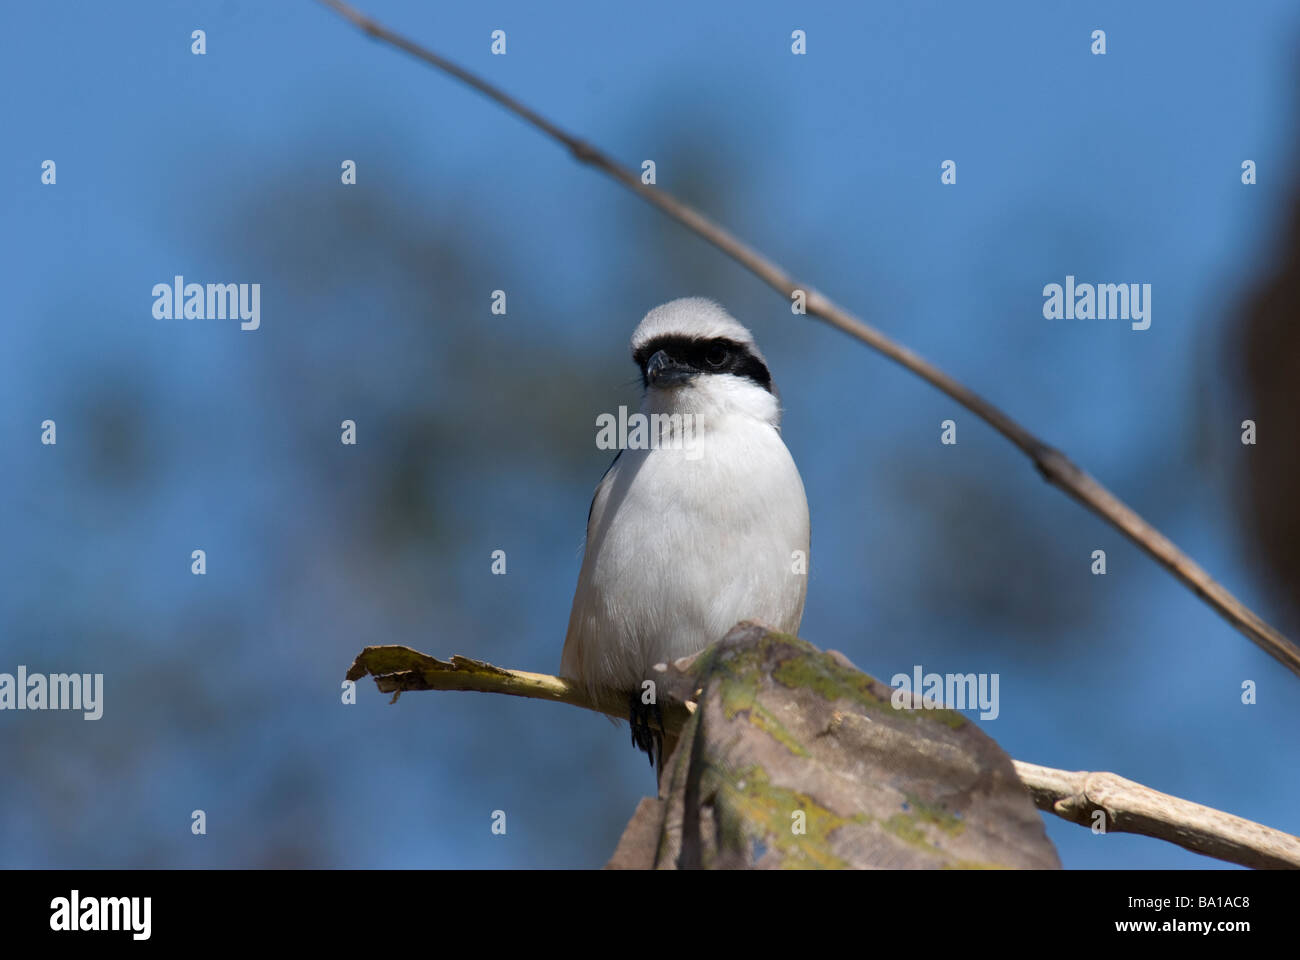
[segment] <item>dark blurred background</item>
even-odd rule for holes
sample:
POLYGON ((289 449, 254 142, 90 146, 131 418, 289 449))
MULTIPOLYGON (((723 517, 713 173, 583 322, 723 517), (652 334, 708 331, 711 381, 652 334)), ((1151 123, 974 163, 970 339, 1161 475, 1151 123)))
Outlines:
MULTIPOLYGON (((1015 758, 1068 769, 1111 770, 1159 789, 1298 833, 1300 684, 1109 527, 1040 480, 1021 455, 971 415, 859 344, 802 317, 730 261, 475 94, 358 33, 313 2, 9 4, 0 16, 4 321, 0 328, 0 671, 104 672, 105 715, 0 712, 0 866, 594 866, 603 863, 652 775, 621 730, 577 709, 475 694, 408 694, 393 708, 365 682, 354 707, 339 704, 342 675, 361 646, 391 642, 543 672, 557 669, 591 493, 609 458, 594 445, 596 415, 638 402, 626 339, 647 308, 680 295, 713 296, 756 332, 784 397, 786 441, 803 473, 813 517, 813 559, 803 635, 881 677, 912 670, 1000 673, 1001 716, 981 724, 1015 758), (181 273, 192 282, 261 282, 261 330, 219 320, 154 320, 151 288, 181 273), (958 421, 958 445, 938 444, 944 418, 958 421), (342 419, 357 421, 358 445, 339 444, 342 419), (38 443, 43 419, 58 422, 57 446, 38 443), (207 811, 208 835, 190 834, 191 810, 207 811), (1090 575, 1092 550, 1107 551, 1108 575, 1090 575), (207 55, 191 55, 191 30, 206 30, 207 55), (508 314, 490 313, 492 290, 507 291, 508 314), (207 575, 189 573, 195 548, 207 551, 207 575), (357 185, 340 184, 342 161, 357 162, 357 185), (40 184, 45 159, 57 161, 57 185, 40 184), (507 551, 507 575, 490 574, 495 549, 507 551), (489 832, 495 809, 507 811, 506 836, 489 832), (1244 680, 1258 685, 1258 704, 1240 703, 1244 680)), ((974 388, 1081 463, 1276 626, 1300 636, 1299 195, 1296 116, 1300 12, 1293 2, 1187 3, 1160 12, 1114 2, 1067 10, 1033 3, 797 6, 442 4, 365 0, 368 12, 499 84, 634 167, 655 159, 659 182, 974 388), (1042 287, 1069 274, 1082 281, 1152 283, 1153 324, 1042 319, 1042 287), (507 56, 489 54, 491 30, 507 31, 507 56), (808 55, 790 55, 794 28, 808 31, 808 55), (1239 443, 1245 418, 1258 421, 1258 445, 1239 443), (940 185, 940 163, 957 161, 957 185, 940 185), (1096 28, 1107 30, 1107 55, 1088 52, 1096 28), (1242 161, 1257 163, 1258 184, 1241 184, 1242 161)), ((1219 866, 1159 841, 1092 833, 1048 817, 1047 828, 1068 867, 1219 866)))

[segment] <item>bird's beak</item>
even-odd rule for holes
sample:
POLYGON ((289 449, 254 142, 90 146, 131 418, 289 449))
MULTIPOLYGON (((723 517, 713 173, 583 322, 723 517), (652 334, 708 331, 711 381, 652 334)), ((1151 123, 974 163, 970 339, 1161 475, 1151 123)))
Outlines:
POLYGON ((663 349, 651 356, 646 365, 646 378, 649 385, 663 388, 677 386, 689 381, 695 377, 698 371, 674 359, 663 349))

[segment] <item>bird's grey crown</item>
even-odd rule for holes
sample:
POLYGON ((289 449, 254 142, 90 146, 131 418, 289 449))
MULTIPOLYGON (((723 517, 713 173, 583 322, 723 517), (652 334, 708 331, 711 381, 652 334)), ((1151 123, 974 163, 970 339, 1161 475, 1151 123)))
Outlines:
POLYGON ((692 297, 673 300, 649 311, 633 333, 631 347, 634 354, 653 339, 671 335, 699 340, 724 339, 743 345, 760 361, 764 360, 749 330, 718 304, 706 298, 692 297))

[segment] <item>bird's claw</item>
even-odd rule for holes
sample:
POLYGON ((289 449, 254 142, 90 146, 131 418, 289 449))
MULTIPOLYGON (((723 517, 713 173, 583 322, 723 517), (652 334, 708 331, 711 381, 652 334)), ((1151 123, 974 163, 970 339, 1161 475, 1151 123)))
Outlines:
POLYGON ((636 748, 647 753, 652 768, 662 758, 663 742, 663 723, 662 712, 657 700, 650 704, 643 703, 638 692, 634 692, 629 695, 629 721, 632 743, 636 748))

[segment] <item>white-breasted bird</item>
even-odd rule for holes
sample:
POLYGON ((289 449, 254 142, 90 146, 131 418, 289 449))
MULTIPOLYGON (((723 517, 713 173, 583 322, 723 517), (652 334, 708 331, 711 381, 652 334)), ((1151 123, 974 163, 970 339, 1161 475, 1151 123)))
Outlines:
POLYGON ((589 513, 585 550, 562 656, 561 673, 594 691, 603 688, 627 693, 633 740, 662 770, 663 744, 649 725, 649 712, 642 704, 643 681, 656 679, 652 666, 696 653, 722 638, 738 621, 752 619, 781 632, 798 633, 805 600, 810 530, 807 502, 799 472, 779 433, 780 405, 765 361, 748 329, 710 299, 682 298, 652 309, 635 329, 630 347, 646 388, 640 411, 650 423, 648 448, 622 448, 598 485, 589 513))

